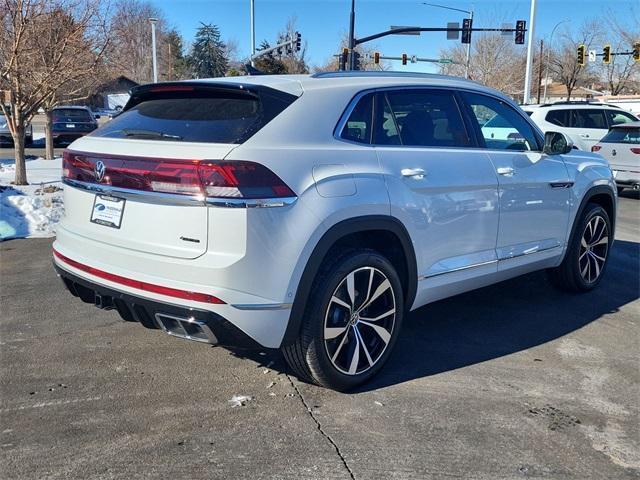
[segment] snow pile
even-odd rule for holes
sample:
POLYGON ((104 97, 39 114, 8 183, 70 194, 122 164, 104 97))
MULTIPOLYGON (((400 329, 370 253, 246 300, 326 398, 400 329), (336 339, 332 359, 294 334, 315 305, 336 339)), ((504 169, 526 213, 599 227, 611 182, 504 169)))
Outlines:
POLYGON ((15 164, 11 161, 0 161, 0 240, 28 237, 52 237, 55 233, 55 227, 64 212, 61 178, 62 158, 57 158, 50 161, 39 158, 32 160, 27 160, 27 179, 31 185, 23 186, 10 185, 15 176, 15 164))

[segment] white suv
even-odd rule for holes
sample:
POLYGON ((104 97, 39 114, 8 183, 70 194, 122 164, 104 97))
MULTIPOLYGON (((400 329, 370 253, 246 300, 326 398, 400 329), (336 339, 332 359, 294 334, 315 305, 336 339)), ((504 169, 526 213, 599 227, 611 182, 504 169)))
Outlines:
POLYGON ((605 136, 611 127, 620 124, 639 120, 633 114, 624 110, 617 106, 591 102, 573 102, 569 101, 536 106, 530 105, 521 106, 523 109, 543 132, 554 131, 563 133, 571 139, 576 149, 589 151, 601 138, 605 136))
POLYGON ((116 309, 124 319, 183 338, 234 347, 280 348, 293 370, 302 378, 343 391, 367 380, 381 368, 389 356, 406 313, 430 302, 536 270, 548 268, 555 283, 572 291, 588 291, 600 282, 612 243, 617 197, 611 171, 600 155, 574 151, 564 135, 549 133, 545 138, 524 113, 503 94, 462 79, 443 76, 380 72, 229 78, 136 86, 122 114, 92 133, 74 142, 64 155, 65 213, 54 247, 55 267, 71 293, 102 308, 116 309), (519 133, 505 138, 485 138, 481 126, 496 116, 519 133))

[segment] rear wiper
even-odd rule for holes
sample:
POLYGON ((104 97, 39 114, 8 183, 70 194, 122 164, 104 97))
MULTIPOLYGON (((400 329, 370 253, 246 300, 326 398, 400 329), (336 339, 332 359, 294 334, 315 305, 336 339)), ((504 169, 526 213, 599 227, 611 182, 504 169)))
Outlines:
POLYGON ((156 131, 143 129, 123 129, 122 131, 126 137, 139 137, 152 139, 177 140, 179 141, 183 139, 181 136, 168 134, 163 132, 156 131))

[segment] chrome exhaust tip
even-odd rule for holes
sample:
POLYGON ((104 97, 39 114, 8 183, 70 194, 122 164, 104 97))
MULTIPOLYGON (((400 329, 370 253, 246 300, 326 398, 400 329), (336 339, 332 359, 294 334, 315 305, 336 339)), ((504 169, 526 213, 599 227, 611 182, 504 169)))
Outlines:
POLYGON ((155 318, 156 322, 163 331, 169 335, 193 341, 212 344, 217 344, 218 340, 205 322, 196 319, 192 317, 186 318, 160 313, 156 313, 155 318))
POLYGON ((640 184, 637 183, 633 185, 633 190, 635 191, 640 190, 640 184))

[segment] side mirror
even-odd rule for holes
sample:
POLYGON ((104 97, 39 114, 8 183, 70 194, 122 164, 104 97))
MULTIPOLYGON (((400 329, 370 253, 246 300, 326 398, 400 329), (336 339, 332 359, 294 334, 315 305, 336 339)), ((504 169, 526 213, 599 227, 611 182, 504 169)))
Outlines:
POLYGON ((565 154, 569 153, 573 148, 573 143, 565 134, 558 132, 554 132, 550 131, 545 133, 543 153, 550 155, 554 155, 565 154))

